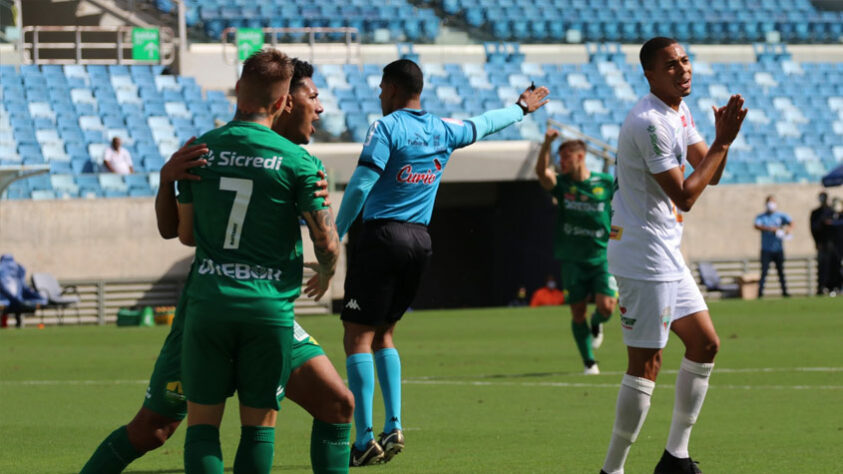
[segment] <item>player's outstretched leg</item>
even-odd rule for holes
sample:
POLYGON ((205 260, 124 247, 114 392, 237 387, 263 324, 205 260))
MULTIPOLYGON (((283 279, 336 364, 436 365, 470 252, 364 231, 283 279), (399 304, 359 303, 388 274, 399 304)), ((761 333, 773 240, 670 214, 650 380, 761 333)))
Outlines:
POLYGON ((294 343, 293 368, 287 387, 286 396, 310 413, 314 419, 312 424, 310 458, 314 474, 334 474, 347 473, 349 468, 351 422, 353 417, 354 397, 328 358, 314 342, 306 344, 294 343), (297 352, 306 357, 310 354, 316 354, 297 367, 297 352))
POLYGON ((571 303, 572 322, 571 325, 572 334, 584 365, 584 374, 591 375, 599 374, 599 369, 596 363, 592 347, 592 333, 586 320, 587 302, 583 297, 583 300, 575 303, 571 303))
POLYGON ((404 449, 404 436, 400 420, 401 406, 401 367, 399 355, 395 348, 391 347, 378 350, 375 354, 375 361, 385 407, 385 422, 383 430, 379 436, 378 442, 384 450, 384 462, 389 461, 404 449))
POLYGON ((595 300, 595 310, 590 319, 592 335, 592 348, 597 349, 603 344, 603 326, 610 318, 615 309, 617 302, 618 290, 616 281, 614 277, 605 272, 599 279, 597 284, 601 287, 596 291, 595 300))
POLYGON ((104 474, 120 473, 134 460, 142 455, 130 443, 126 424, 112 432, 98 447, 92 456, 81 470, 80 474, 104 474))
POLYGON ((616 417, 614 423, 610 442, 602 469, 608 474, 623 473, 623 468, 631 447, 636 440, 646 418, 650 405, 651 396, 655 387, 655 381, 661 366, 661 349, 628 347, 629 366, 627 372, 623 377, 616 405, 616 417))
POLYGON ((349 355, 346 362, 349 387, 354 396, 355 402, 354 418, 356 430, 356 437, 351 449, 350 466, 359 466, 380 463, 384 456, 383 451, 374 439, 372 424, 373 401, 375 380, 373 358, 371 353, 356 353, 349 355))
MULTIPOLYGON (((175 408, 168 412, 171 416, 165 416, 156 412, 145 406, 141 408, 129 424, 119 428, 110 434, 100 445, 83 468, 80 474, 116 474, 122 472, 130 463, 144 454, 163 445, 181 423, 181 415, 179 409, 183 402, 170 405, 175 408)), ((148 402, 154 398, 147 398, 148 402)))
POLYGON ((686 352, 677 376, 675 401, 672 422, 665 451, 655 470, 656 473, 687 473, 692 474, 701 472, 696 462, 691 459, 688 448, 691 431, 700 413, 709 384, 709 378, 714 366, 713 361, 719 348, 719 340, 712 324, 708 311, 700 311, 673 321, 671 328, 682 340, 686 347, 686 352))

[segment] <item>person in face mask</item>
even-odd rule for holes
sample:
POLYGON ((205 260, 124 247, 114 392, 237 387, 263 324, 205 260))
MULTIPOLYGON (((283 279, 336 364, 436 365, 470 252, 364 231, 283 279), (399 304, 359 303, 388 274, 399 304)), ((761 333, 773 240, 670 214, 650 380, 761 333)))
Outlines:
POLYGON ((565 303, 565 293, 558 288, 556 280, 554 276, 549 274, 546 279, 546 283, 544 287, 537 289, 534 293, 530 301, 530 307, 544 306, 561 305, 565 303))
POLYGON ((766 277, 771 261, 775 264, 779 277, 783 297, 790 297, 787 290, 784 272, 784 264, 783 241, 790 239, 793 226, 792 220, 789 215, 778 211, 775 197, 771 195, 766 198, 766 211, 756 216, 754 227, 761 232, 761 276, 759 284, 758 298, 762 297, 766 277))

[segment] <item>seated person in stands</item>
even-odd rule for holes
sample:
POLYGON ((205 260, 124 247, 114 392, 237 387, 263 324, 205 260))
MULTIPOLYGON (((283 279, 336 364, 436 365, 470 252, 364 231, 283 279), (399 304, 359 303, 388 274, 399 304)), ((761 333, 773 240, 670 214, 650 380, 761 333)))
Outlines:
POLYGON ((121 147, 121 141, 119 137, 114 137, 112 140, 111 147, 106 150, 104 156, 104 164, 109 171, 113 173, 125 175, 134 173, 132 158, 128 150, 121 147))
POLYGON ((562 305, 565 301, 564 293, 558 287, 555 277, 551 274, 547 275, 545 286, 536 290, 533 295, 530 302, 531 307, 543 306, 562 305))

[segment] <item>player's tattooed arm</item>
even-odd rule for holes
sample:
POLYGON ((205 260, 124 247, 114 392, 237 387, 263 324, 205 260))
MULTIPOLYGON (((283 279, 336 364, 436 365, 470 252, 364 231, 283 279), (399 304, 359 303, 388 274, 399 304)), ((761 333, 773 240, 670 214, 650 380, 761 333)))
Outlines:
POLYGON ((309 230, 318 263, 308 263, 304 265, 317 273, 305 284, 305 292, 309 297, 313 297, 318 301, 326 292, 331 278, 334 274, 339 256, 339 242, 333 214, 330 208, 316 210, 302 213, 309 230))
POLYGON ((549 191, 555 187, 556 183, 556 175, 553 169, 549 168, 550 163, 551 147, 554 140, 561 135, 559 131, 549 127, 545 135, 545 139, 541 147, 537 161, 535 171, 540 184, 544 189, 549 191))

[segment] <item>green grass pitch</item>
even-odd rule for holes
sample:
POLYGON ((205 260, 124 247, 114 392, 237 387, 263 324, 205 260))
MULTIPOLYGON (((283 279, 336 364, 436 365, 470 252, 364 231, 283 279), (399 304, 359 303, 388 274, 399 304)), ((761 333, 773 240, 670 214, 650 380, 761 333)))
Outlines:
MULTIPOLYGON (((616 314, 608 325, 604 345, 597 353, 602 375, 584 377, 570 331, 570 310, 558 307, 537 309, 479 309, 409 313, 397 329, 396 340, 403 364, 403 419, 407 440, 407 450, 387 465, 357 469, 368 472, 435 473, 597 473, 601 467, 611 430, 619 381, 625 368, 625 353, 616 314)), ((691 440, 691 452, 706 473, 788 473, 843 472, 843 299, 797 298, 782 300, 711 302, 711 312, 722 341, 708 396, 691 440)), ((167 328, 65 327, 0 331, 0 473, 76 473, 101 440, 114 428, 129 421, 141 404, 147 381, 167 328)), ((653 397, 648 418, 627 462, 627 473, 650 473, 663 449, 671 418, 676 370, 682 357, 681 343, 673 336, 665 352, 664 366, 653 397)), ((309 415, 288 401, 283 406, 277 428, 275 468, 276 472, 309 473, 309 415)), ((137 460, 126 472, 169 473, 182 472, 183 426, 164 447, 137 460)), ((302 317, 301 324, 322 343, 341 375, 346 374, 338 317, 302 317)), ((231 467, 239 433, 236 405, 231 402, 222 429, 224 460, 231 467)), ((374 429, 379 430, 383 421, 381 395, 376 392, 374 429)))

